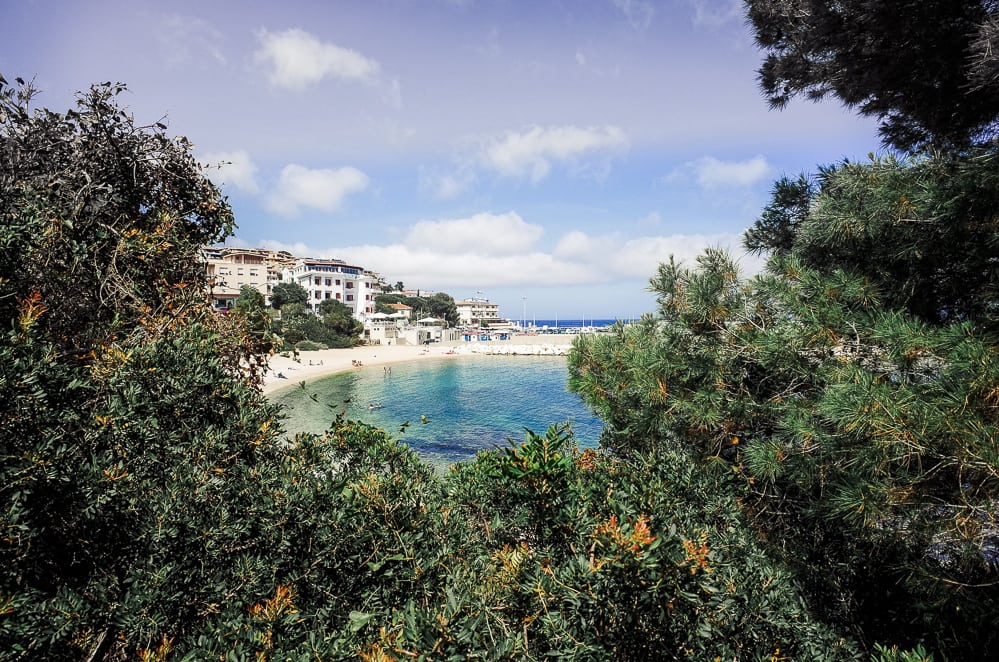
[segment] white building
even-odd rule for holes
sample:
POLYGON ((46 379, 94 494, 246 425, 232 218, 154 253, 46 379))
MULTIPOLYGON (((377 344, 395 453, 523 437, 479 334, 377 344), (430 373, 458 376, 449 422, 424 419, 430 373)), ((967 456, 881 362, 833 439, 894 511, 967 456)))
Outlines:
POLYGON ((411 306, 399 303, 392 303, 390 304, 385 304, 385 307, 391 310, 393 315, 397 318, 407 321, 411 319, 413 310, 411 306))
POLYGON ((499 317, 499 304, 490 302, 486 299, 478 298, 472 298, 464 300, 459 300, 455 302, 459 317, 459 325, 468 326, 478 326, 484 323, 487 325, 504 323, 507 321, 499 317))
POLYGON ((375 311, 375 296, 381 292, 381 278, 378 274, 336 259, 299 258, 282 271, 282 281, 293 282, 303 287, 309 294, 307 306, 314 311, 318 311, 319 304, 325 300, 334 300, 341 301, 351 309, 355 318, 361 320, 375 311))
POLYGON ((225 247, 207 247, 202 251, 205 259, 209 285, 215 308, 223 309, 232 308, 244 284, 252 287, 264 295, 265 301, 269 304, 271 289, 279 277, 279 271, 281 262, 291 256, 267 250, 225 247))
POLYGON ((391 314, 376 313, 369 316, 365 321, 364 339, 368 342, 387 345, 425 345, 430 343, 453 342, 459 338, 458 329, 446 328, 444 320, 433 318, 425 318, 415 321, 410 321, 404 311, 391 314))

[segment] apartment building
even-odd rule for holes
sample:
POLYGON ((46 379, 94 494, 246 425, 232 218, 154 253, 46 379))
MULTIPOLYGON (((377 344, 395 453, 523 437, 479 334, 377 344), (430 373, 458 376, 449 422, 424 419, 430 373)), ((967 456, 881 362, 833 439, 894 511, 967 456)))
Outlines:
POLYGON ((210 292, 216 308, 222 310, 232 308, 244 284, 253 287, 263 294, 268 306, 274 285, 280 282, 296 282, 310 294, 307 304, 314 312, 323 300, 336 299, 350 307, 355 318, 362 321, 375 312, 375 297, 382 292, 383 279, 380 274, 338 259, 298 258, 285 251, 226 247, 204 247, 202 251, 206 266, 210 292))
POLYGON ((282 270, 282 281, 299 283, 309 294, 308 305, 313 311, 317 311, 320 303, 325 300, 338 300, 352 309, 354 317, 360 320, 375 312, 375 297, 381 293, 381 275, 337 259, 299 258, 282 270))
POLYGON ((280 266, 290 255, 262 249, 252 249, 225 247, 205 247, 203 251, 207 272, 209 287, 216 309, 231 309, 240 293, 240 288, 245 285, 251 286, 262 294, 268 302, 273 284, 280 279, 280 266))
POLYGON ((469 298, 471 299, 457 300, 455 303, 459 316, 459 324, 465 326, 476 326, 486 322, 487 325, 502 323, 507 321, 499 317, 499 304, 490 302, 486 299, 478 298, 469 298))

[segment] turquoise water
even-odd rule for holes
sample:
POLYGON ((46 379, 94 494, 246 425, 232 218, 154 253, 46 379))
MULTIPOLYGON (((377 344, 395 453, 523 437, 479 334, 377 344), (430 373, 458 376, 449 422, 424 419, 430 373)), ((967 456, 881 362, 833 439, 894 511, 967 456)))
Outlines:
POLYGON ((435 465, 444 465, 472 459, 477 451, 507 444, 507 440, 523 441, 525 427, 541 434, 552 424, 569 421, 581 447, 596 447, 602 424, 567 387, 566 358, 562 357, 491 356, 460 356, 451 358, 393 365, 388 372, 382 367, 364 368, 307 383, 305 389, 293 388, 274 393, 269 399, 285 407, 287 417, 282 423, 290 435, 299 432, 323 433, 340 410, 350 418, 381 427, 435 465), (369 409, 371 403, 381 403, 381 409, 369 409), (404 432, 399 430, 405 422, 411 423, 404 432))

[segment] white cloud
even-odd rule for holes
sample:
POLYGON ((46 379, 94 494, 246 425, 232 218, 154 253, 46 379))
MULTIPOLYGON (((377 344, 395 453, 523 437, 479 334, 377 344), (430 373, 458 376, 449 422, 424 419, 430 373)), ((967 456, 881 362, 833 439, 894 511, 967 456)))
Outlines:
POLYGON ((329 212, 336 211, 348 195, 365 190, 369 182, 368 177, 358 169, 350 167, 335 169, 311 169, 295 164, 289 164, 282 170, 277 186, 268 198, 267 207, 270 211, 283 216, 295 216, 303 206, 329 212))
POLYGON ((535 183, 549 175, 553 162, 574 162, 586 153, 613 151, 627 148, 628 139, 620 128, 612 126, 601 128, 583 128, 568 126, 543 128, 536 126, 522 133, 509 132, 501 139, 494 139, 485 146, 480 157, 483 164, 504 176, 519 177, 528 177, 535 183))
POLYGON ((500 42, 500 33, 498 28, 493 26, 483 40, 482 44, 475 51, 486 56, 495 58, 502 55, 502 46, 500 42))
POLYGON ((692 180, 705 189, 730 188, 744 188, 749 187, 771 176, 774 170, 762 155, 743 161, 722 161, 713 157, 703 157, 694 161, 689 161, 662 179, 667 183, 682 184, 692 180))
POLYGON ((529 179, 535 184, 547 177, 556 166, 560 166, 572 177, 603 181, 611 170, 613 156, 628 146, 629 142, 624 132, 618 127, 582 128, 571 126, 543 127, 534 126, 521 132, 509 131, 502 135, 464 138, 452 157, 452 165, 448 171, 429 167, 420 167, 419 191, 441 200, 449 200, 469 191, 484 177, 484 171, 490 171, 504 177, 529 179))
POLYGON ((592 261, 597 253, 601 252, 602 248, 600 238, 593 237, 575 229, 562 236, 557 243, 553 251, 553 255, 560 259, 569 261, 580 260, 592 261))
MULTIPOLYGON (((315 258, 324 256, 331 257, 335 257, 301 242, 287 243, 276 240, 265 240, 258 243, 260 248, 276 251, 285 251, 294 256, 299 257, 315 258)), ((225 242, 229 245, 240 246, 241 242, 230 239, 225 242)), ((241 247, 251 247, 248 244, 241 247)))
POLYGON ((710 157, 702 158, 695 163, 695 167, 698 183, 705 188, 712 188, 734 186, 743 187, 752 185, 768 177, 772 170, 764 157, 758 156, 748 160, 739 162, 726 162, 710 157))
POLYGON ((474 173, 467 169, 459 169, 451 173, 442 174, 426 168, 421 168, 419 178, 419 187, 421 191, 438 200, 452 200, 473 186, 476 180, 474 173))
POLYGON ((695 27, 714 29, 722 27, 728 24, 740 24, 744 19, 744 13, 743 0, 687 0, 694 13, 693 22, 695 27))
POLYGON ((256 167, 246 150, 239 150, 229 152, 213 152, 205 154, 201 159, 205 166, 206 173, 209 178, 219 184, 231 186, 248 193, 255 194, 260 190, 256 180, 256 167))
POLYGON ((273 86, 296 90, 301 90, 328 77, 368 83, 378 82, 380 74, 380 63, 355 51, 322 41, 313 35, 300 29, 290 29, 280 32, 259 31, 258 38, 262 46, 255 54, 255 60, 267 67, 269 80, 273 86))
POLYGON ((387 81, 382 87, 385 98, 397 107, 402 107, 402 98, 401 85, 397 79, 392 79, 391 81, 387 81))
POLYGON ((728 249, 737 258, 744 259, 744 251, 741 246, 741 234, 724 233, 716 234, 680 234, 626 238, 619 234, 589 235, 579 231, 572 231, 563 236, 556 245, 553 254, 557 259, 576 264, 584 264, 606 282, 629 279, 647 279, 654 274, 659 264, 665 261, 672 255, 678 260, 693 264, 695 258, 707 247, 720 247, 728 249))
POLYGON ((661 226, 663 221, 662 217, 656 210, 638 220, 637 225, 642 228, 653 228, 661 226))
POLYGON ((611 3, 624 14, 630 25, 636 30, 640 31, 646 29, 650 24, 655 14, 655 10, 651 2, 644 0, 611 0, 611 3))
POLYGON ((677 260, 694 267, 696 257, 709 247, 718 247, 726 249, 739 261, 745 276, 759 271, 759 264, 752 257, 747 255, 741 245, 742 234, 720 233, 718 234, 697 234, 641 237, 624 241, 611 257, 608 267, 622 277, 647 278, 651 277, 661 263, 667 261, 671 255, 677 260))
POLYGON ((386 247, 369 246, 344 249, 345 254, 361 257, 365 266, 372 264, 373 268, 391 279, 415 284, 420 283, 431 289, 508 286, 529 283, 568 284, 585 278, 584 267, 559 263, 550 255, 539 251, 515 255, 481 255, 470 253, 443 256, 429 247, 418 247, 398 244, 386 247))
POLYGON ((213 60, 218 64, 225 66, 227 60, 219 46, 223 40, 223 34, 203 19, 173 15, 162 17, 158 38, 165 57, 166 64, 171 67, 179 67, 193 63, 198 63, 207 59, 213 60))
POLYGON ((470 218, 418 223, 410 227, 404 242, 387 245, 343 246, 319 250, 298 244, 291 246, 275 242, 265 242, 266 247, 314 257, 337 257, 380 273, 391 281, 401 280, 410 285, 428 289, 468 289, 522 286, 558 288, 562 287, 609 285, 636 281, 645 282, 654 275, 658 266, 671 256, 693 267, 696 258, 707 247, 726 247, 739 261, 746 276, 760 271, 762 261, 745 254, 741 246, 741 235, 732 233, 656 235, 629 238, 619 234, 591 235, 575 229, 560 237, 551 251, 537 247, 542 228, 526 223, 515 211, 504 215, 478 214, 470 218))
POLYGON ((485 256, 511 256, 530 252, 543 233, 542 226, 528 224, 515 211, 504 214, 480 213, 469 218, 433 221, 421 221, 412 226, 406 237, 405 245, 431 247, 435 251, 448 256, 464 255, 485 256))

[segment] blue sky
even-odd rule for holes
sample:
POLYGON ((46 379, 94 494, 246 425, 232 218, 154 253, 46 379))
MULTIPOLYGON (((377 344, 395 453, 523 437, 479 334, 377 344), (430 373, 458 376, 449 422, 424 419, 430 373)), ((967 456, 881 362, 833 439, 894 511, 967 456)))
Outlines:
POLYGON ((736 0, 361 0, 299 1, 6 0, 1 8, 0 74, 33 79, 42 92, 37 104, 61 111, 71 107, 74 92, 100 81, 121 81, 130 87, 122 101, 140 122, 166 121, 172 134, 188 136, 211 178, 224 188, 240 225, 230 244, 276 248, 311 257, 337 257, 381 272, 390 283, 447 292, 458 298, 481 295, 499 303, 504 316, 533 318, 632 317, 655 309, 647 280, 670 254, 689 262, 706 246, 731 246, 747 273, 759 269, 759 261, 741 254, 740 235, 759 215, 775 179, 846 159, 862 159, 880 147, 873 121, 857 118, 834 102, 795 101, 784 111, 770 111, 755 83, 761 58, 736 0))

